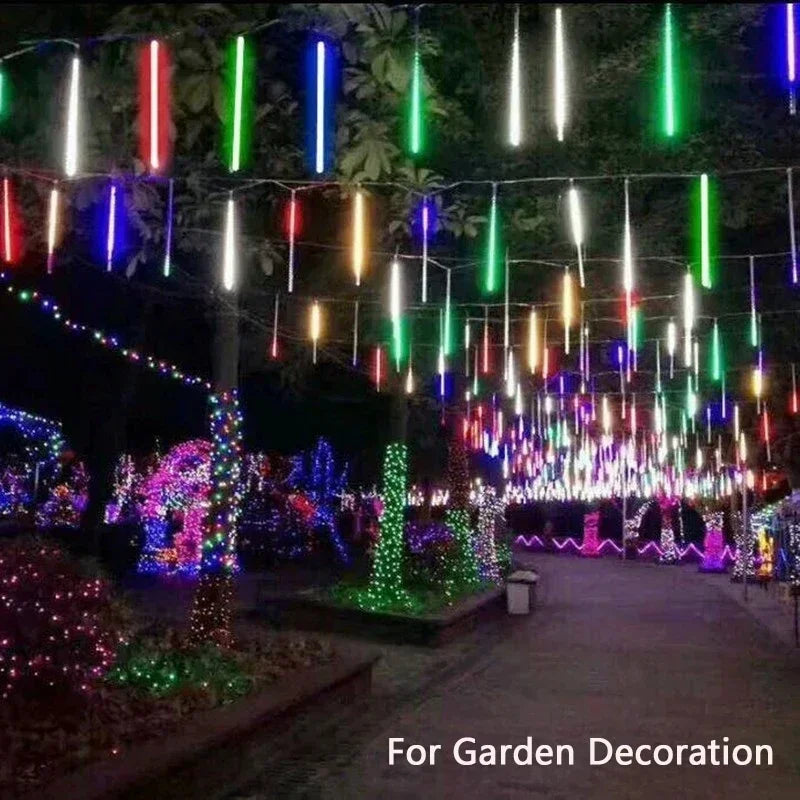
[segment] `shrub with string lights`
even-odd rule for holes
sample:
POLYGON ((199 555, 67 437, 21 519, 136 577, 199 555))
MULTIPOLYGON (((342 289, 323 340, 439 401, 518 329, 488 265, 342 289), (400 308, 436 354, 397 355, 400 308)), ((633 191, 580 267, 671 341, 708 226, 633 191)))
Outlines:
POLYGON ((119 612, 112 601, 109 584, 105 580, 88 575, 76 561, 55 545, 34 539, 23 538, 0 543, 0 698, 10 702, 45 702, 87 692, 112 665, 116 649, 123 641, 119 612))

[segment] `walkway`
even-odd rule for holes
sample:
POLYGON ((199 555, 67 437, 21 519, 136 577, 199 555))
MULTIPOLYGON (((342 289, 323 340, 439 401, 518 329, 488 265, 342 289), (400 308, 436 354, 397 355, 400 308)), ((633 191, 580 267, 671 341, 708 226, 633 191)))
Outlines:
POLYGON ((532 558, 543 575, 538 613, 531 617, 504 620, 438 652, 389 647, 368 708, 344 710, 320 720, 311 713, 288 730, 282 747, 263 763, 260 776, 229 796, 230 800, 261 797, 401 800, 425 798, 550 798, 554 800, 718 798, 771 800, 800 794, 800 660, 743 609, 691 567, 664 567, 606 559, 594 561, 545 555, 532 558), (774 767, 589 766, 588 738, 604 737, 616 744, 703 744, 729 736, 733 743, 772 745, 775 757, 774 767), (571 744, 575 750, 575 766, 459 766, 452 758, 452 744, 463 736, 474 736, 479 744, 518 744, 531 735, 535 744, 571 744), (388 766, 389 736, 415 743, 443 745, 436 766, 388 766))

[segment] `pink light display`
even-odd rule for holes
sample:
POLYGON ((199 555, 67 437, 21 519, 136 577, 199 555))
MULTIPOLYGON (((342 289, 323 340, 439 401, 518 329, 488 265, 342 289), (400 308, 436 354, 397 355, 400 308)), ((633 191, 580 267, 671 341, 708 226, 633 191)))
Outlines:
POLYGON ((138 567, 139 572, 147 573, 175 571, 186 574, 196 574, 199 566, 203 534, 203 523, 208 509, 210 486, 210 465, 211 443, 204 440, 191 440, 173 447, 162 460, 155 471, 142 485, 143 502, 141 516, 145 532, 145 540, 138 567), (174 527, 174 535, 170 537, 170 527, 174 527))
POLYGON ((719 510, 703 514, 706 528, 703 549, 703 559, 699 568, 700 572, 724 572, 726 569, 724 561, 724 555, 725 549, 723 533, 723 514, 719 510))
POLYGON ((581 554, 585 557, 597 557, 600 555, 599 548, 599 538, 598 534, 599 512, 594 512, 584 516, 584 527, 583 542, 581 550, 581 554))
MULTIPOLYGON (((526 536, 521 534, 515 537, 515 543, 531 550, 543 550, 548 549, 539 535, 526 536)), ((553 538, 551 541, 558 551, 572 550, 580 553, 584 547, 571 537, 553 538)), ((683 548, 676 546, 676 552, 679 560, 702 560, 703 554, 694 544, 690 544, 683 548)), ((650 556, 654 558, 660 558, 663 552, 657 542, 648 542, 644 545, 636 548, 638 556, 650 556)), ((602 539, 597 549, 598 554, 602 554, 606 551, 610 551, 614 554, 618 555, 622 553, 622 547, 611 539, 602 539)), ((732 562, 735 558, 735 551, 727 545, 723 548, 722 557, 723 561, 732 562)))

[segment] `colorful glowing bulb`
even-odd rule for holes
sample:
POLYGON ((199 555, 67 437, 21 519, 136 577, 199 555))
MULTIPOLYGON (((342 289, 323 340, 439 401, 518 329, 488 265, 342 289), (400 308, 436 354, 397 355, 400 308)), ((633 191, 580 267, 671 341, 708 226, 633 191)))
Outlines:
POLYGON ((74 177, 78 169, 78 138, 79 116, 78 111, 80 84, 80 59, 76 54, 71 61, 71 68, 67 109, 67 115, 65 145, 65 174, 69 177, 74 177))

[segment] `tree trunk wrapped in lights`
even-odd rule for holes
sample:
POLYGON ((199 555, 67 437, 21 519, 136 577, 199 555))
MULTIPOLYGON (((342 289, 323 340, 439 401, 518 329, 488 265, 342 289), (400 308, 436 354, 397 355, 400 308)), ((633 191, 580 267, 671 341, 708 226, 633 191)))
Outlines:
POLYGON ((401 608, 409 605, 410 599, 403 583, 404 549, 404 518, 406 499, 408 451, 405 442, 393 442, 387 446, 384 459, 382 496, 383 508, 380 523, 380 535, 376 548, 371 582, 365 594, 365 605, 372 610, 391 608, 401 608))
POLYGON ((445 523, 453 532, 456 543, 456 550, 445 581, 445 593, 449 600, 460 590, 469 590, 477 587, 481 582, 470 523, 468 463, 464 439, 460 425, 454 425, 449 448, 448 463, 450 502, 445 517, 445 523))
MULTIPOLYGON (((672 511, 674 502, 665 498, 660 501, 661 512, 662 518, 661 525, 660 546, 661 554, 659 558, 659 563, 668 565, 677 563, 679 559, 672 522, 672 511)), ((679 514, 683 511, 679 508, 679 514)))
POLYGON ((233 577, 236 567, 236 529, 241 503, 241 483, 240 479, 242 444, 241 417, 236 389, 210 397, 212 450, 211 455, 211 489, 209 511, 202 546, 199 582, 191 615, 191 639, 197 643, 212 641, 222 645, 229 645, 231 637, 230 628, 232 609, 233 577))
POLYGON ((734 534, 734 541, 736 549, 731 581, 736 582, 742 582, 746 575, 748 580, 753 579, 755 575, 754 542, 746 533, 741 511, 737 511, 732 517, 731 524, 734 534))
POLYGON ((500 583, 500 569, 497 561, 496 538, 498 525, 502 525, 505 511, 505 501, 498 497, 493 487, 481 487, 479 502, 478 529, 476 539, 476 552, 480 576, 483 581, 495 583, 500 583))

